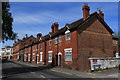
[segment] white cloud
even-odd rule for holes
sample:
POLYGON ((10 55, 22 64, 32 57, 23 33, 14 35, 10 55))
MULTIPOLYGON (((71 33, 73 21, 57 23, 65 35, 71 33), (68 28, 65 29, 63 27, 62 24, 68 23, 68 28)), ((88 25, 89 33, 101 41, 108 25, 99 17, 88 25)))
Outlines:
MULTIPOLYGON (((60 12, 62 13, 53 11, 48 11, 40 12, 32 14, 25 13, 23 12, 15 14, 13 12, 14 24, 45 24, 58 21, 60 22, 64 22, 68 21, 73 20, 79 16, 80 16, 82 17, 80 13, 80 11, 72 12, 68 9, 68 10, 65 11, 67 12, 60 12)), ((81 17, 77 18, 79 19, 81 17)))
MULTIPOLYGON (((21 37, 25 35, 27 32, 27 34, 31 34, 35 35, 36 34, 40 31, 44 34, 48 33, 50 30, 50 27, 53 22, 59 22, 60 24, 60 28, 64 26, 66 23, 70 23, 78 19, 82 18, 82 11, 81 6, 79 7, 75 7, 69 8, 65 11, 61 12, 60 10, 60 12, 54 11, 40 11, 36 13, 32 14, 32 13, 21 12, 17 13, 13 13, 14 23, 14 25, 22 25, 22 27, 25 26, 23 27, 28 27, 30 26, 30 28, 22 30, 16 30, 14 31, 19 32, 19 36, 21 37), (31 27, 32 25, 33 27, 32 29, 31 27), (45 29, 48 28, 49 28, 49 29, 45 29), (46 25, 47 23, 47 27, 46 25)), ((103 9, 107 12, 109 12, 113 10, 113 8, 112 6, 110 10, 109 8, 109 11, 107 6, 103 9)), ((105 17, 106 17, 106 13, 108 15, 107 13, 106 12, 105 17)), ((110 15, 109 13, 109 17, 110 15)), ((96 4, 97 6, 97 3, 96 4)))

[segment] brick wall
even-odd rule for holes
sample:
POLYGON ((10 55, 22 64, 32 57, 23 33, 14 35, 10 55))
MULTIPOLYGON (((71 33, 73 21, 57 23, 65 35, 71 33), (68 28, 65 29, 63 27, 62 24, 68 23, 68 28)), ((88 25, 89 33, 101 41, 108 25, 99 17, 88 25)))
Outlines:
POLYGON ((78 54, 78 63, 79 69, 86 70, 86 69, 88 70, 90 69, 90 65, 88 64, 90 64, 89 59, 91 57, 97 57, 95 58, 102 57, 113 57, 112 52, 112 36, 108 31, 101 23, 100 21, 96 19, 93 19, 89 21, 93 24, 84 25, 83 27, 87 27, 82 29, 84 29, 84 31, 80 31, 79 29, 78 34, 78 48, 79 46, 78 51, 79 51, 78 54))

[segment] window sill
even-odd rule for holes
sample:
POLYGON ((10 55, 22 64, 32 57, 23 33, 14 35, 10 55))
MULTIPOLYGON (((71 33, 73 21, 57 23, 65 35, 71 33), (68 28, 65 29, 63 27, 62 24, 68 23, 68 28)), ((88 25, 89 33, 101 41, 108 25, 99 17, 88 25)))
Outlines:
POLYGON ((66 41, 67 41, 71 39, 66 39, 66 41))
POLYGON ((64 61, 67 62, 73 62, 71 61, 64 61))
POLYGON ((53 61, 48 61, 50 63, 53 61))

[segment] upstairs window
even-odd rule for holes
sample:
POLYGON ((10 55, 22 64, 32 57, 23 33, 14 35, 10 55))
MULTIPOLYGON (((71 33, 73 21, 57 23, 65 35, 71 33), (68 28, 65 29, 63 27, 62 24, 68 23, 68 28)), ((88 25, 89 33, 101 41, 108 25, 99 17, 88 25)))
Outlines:
POLYGON ((58 40, 60 44, 61 41, 62 43, 62 37, 60 35, 58 40))
POLYGON ((56 37, 55 40, 55 44, 58 44, 58 37, 56 37))
POLYGON ((52 40, 49 40, 49 46, 52 46, 52 40))
POLYGON ((66 40, 70 40, 70 31, 68 30, 65 32, 66 36, 66 40))
POLYGON ((7 50, 10 50, 10 48, 7 48, 7 50))
POLYGON ((36 52, 38 49, 38 45, 36 45, 36 52))
POLYGON ((35 46, 33 44, 33 51, 35 51, 35 46))
POLYGON ((42 43, 40 43, 40 50, 42 50, 42 43))

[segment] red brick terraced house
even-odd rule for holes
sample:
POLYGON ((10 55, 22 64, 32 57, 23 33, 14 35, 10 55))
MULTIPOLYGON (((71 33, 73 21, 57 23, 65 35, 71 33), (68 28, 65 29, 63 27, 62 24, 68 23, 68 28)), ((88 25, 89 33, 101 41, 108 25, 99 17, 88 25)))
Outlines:
POLYGON ((30 44, 31 44, 36 41, 36 38, 31 35, 32 36, 28 37, 27 34, 26 35, 22 40, 18 40, 14 42, 13 46, 13 50, 12 59, 15 60, 21 59, 19 60, 24 61, 24 58, 23 58, 26 52, 28 52, 30 50, 26 51, 25 47, 26 47, 30 44))
MULTIPOLYGON (((80 19, 72 23, 68 24, 66 24, 63 28, 59 29, 59 24, 56 22, 52 24, 51 29, 52 31, 48 34, 44 36, 43 37, 41 33, 37 34, 37 38, 33 40, 31 44, 27 42, 27 46, 22 46, 24 47, 16 49, 17 47, 18 46, 14 46, 14 52, 17 52, 12 56, 18 55, 19 50, 18 49, 24 54, 24 61, 29 62, 33 64, 38 64, 51 65, 65 67, 73 69, 88 70, 90 70, 90 62, 89 58, 109 58, 114 56, 113 53, 113 42, 112 35, 113 31, 111 29, 104 20, 104 14, 99 9, 99 12, 95 12, 91 14, 90 13, 90 7, 87 5, 89 4, 84 4, 83 8, 82 6, 83 14, 83 18, 80 19)), ((14 58, 15 61, 16 59, 16 57, 12 57, 14 58)), ((31 39, 26 39, 29 40, 31 39)))

